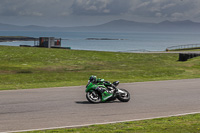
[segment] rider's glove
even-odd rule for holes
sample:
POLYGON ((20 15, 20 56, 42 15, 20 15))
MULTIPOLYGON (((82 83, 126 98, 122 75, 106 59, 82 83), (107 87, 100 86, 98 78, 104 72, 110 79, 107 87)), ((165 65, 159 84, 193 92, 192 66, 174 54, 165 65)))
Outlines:
POLYGON ((106 81, 105 80, 104 85, 110 85, 112 84, 108 81, 106 81))

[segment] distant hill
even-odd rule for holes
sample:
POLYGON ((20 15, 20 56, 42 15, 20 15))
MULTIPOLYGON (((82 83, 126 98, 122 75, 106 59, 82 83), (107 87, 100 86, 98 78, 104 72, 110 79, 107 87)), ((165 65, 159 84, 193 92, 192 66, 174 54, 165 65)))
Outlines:
POLYGON ((23 28, 24 27, 13 25, 0 23, 0 30, 18 30, 23 28))
POLYGON ((131 21, 123 20, 116 20, 100 25, 92 27, 95 29, 103 30, 120 31, 128 31, 145 32, 200 32, 200 23, 193 22, 189 20, 183 21, 177 21, 173 22, 169 21, 164 21, 160 23, 147 23, 131 21))
POLYGON ((34 25, 22 26, 12 25, 8 24, 4 24, 0 23, 0 29, 1 31, 6 30, 13 30, 32 31, 119 31, 138 32, 200 32, 200 23, 189 21, 191 20, 179 21, 173 21, 175 22, 169 21, 165 21, 158 23, 148 23, 131 21, 120 19, 118 20, 111 21, 109 22, 104 24, 93 26, 88 26, 68 27, 47 27, 34 25))

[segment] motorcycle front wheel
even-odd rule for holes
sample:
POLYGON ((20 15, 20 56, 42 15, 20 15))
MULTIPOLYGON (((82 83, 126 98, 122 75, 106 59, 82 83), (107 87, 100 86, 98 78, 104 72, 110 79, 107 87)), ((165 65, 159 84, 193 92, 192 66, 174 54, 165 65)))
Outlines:
POLYGON ((89 92, 87 92, 86 95, 87 100, 91 103, 100 103, 101 101, 101 96, 97 93, 99 92, 93 91, 89 92))
POLYGON ((120 88, 119 93, 117 97, 117 99, 121 101, 122 102, 128 102, 130 99, 130 94, 127 90, 123 89, 121 89, 120 88))

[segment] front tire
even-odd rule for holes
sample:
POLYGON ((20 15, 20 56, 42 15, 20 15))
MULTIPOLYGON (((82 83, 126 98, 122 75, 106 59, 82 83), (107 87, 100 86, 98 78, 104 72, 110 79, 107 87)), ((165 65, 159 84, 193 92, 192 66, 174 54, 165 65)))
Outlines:
POLYGON ((122 93, 120 91, 117 97, 117 99, 121 101, 122 102, 128 102, 130 99, 130 94, 127 90, 123 89, 119 89, 125 93, 122 93))
POLYGON ((100 103, 101 101, 101 96, 97 93, 99 92, 93 91, 89 92, 87 92, 86 95, 87 100, 91 103, 100 103))

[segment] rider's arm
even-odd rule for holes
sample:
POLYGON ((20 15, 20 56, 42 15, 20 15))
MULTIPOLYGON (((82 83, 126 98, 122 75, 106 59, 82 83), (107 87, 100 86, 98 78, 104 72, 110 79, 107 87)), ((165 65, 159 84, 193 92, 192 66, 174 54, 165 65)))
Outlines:
POLYGON ((106 80, 98 78, 97 81, 98 84, 104 84, 104 81, 106 80))

